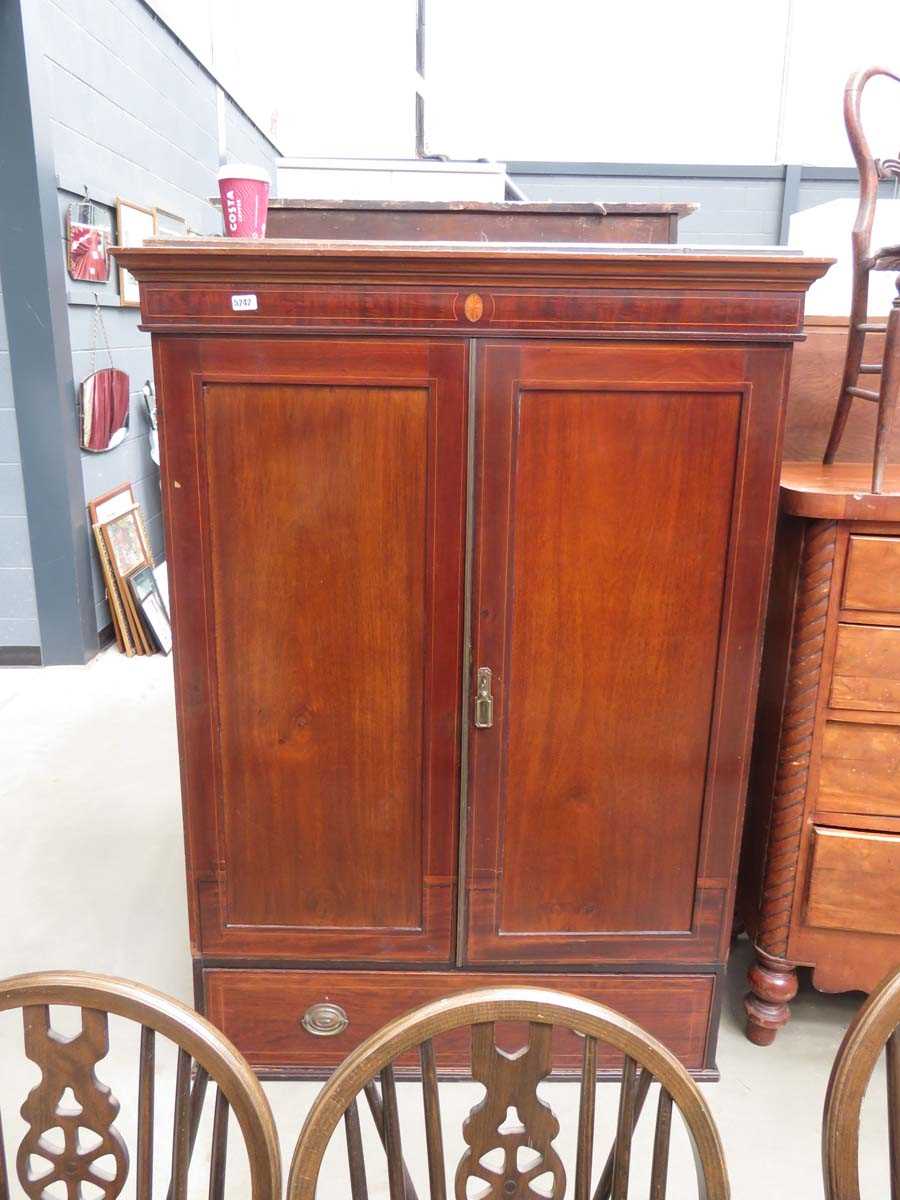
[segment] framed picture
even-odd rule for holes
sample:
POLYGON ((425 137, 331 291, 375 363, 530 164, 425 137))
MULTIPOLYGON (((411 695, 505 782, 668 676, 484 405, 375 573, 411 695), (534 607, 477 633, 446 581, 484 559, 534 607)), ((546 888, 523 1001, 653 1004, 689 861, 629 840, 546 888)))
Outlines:
POLYGON ((70 277, 75 280, 99 283, 106 282, 109 275, 109 259, 107 254, 110 232, 108 220, 103 221, 97 207, 89 201, 73 203, 68 207, 66 215, 66 246, 67 266, 70 277))
POLYGON ((120 579, 124 579, 140 568, 152 565, 151 555, 145 539, 143 529, 135 506, 101 525, 101 529, 109 556, 116 574, 120 579))
MULTIPOLYGON (((132 483, 126 482, 89 501, 87 506, 96 542, 117 642, 126 655, 155 653, 156 639, 137 607, 129 582, 130 574, 148 568, 152 570, 160 591, 159 578, 165 578, 164 571, 157 577, 141 507, 135 496, 132 483)), ((164 597, 164 608, 167 613, 167 604, 164 597)))
POLYGON ((185 237, 188 233, 187 219, 157 207, 156 211, 157 223, 157 236, 168 237, 185 237))
POLYGON ((143 567, 129 576, 128 581, 136 609, 157 646, 165 655, 172 651, 172 635, 168 614, 151 567, 143 567))
MULTIPOLYGON (((117 241, 120 246, 139 246, 146 240, 155 236, 157 231, 157 211, 120 198, 116 199, 117 241)), ((120 306, 139 307, 140 298, 138 281, 124 268, 119 266, 120 306)))
POLYGON ((120 650, 128 656, 132 656, 137 652, 133 636, 129 624, 127 611, 121 596, 118 583, 108 556, 100 525, 95 523, 92 527, 99 557, 116 640, 120 650))
POLYGON ((128 510, 135 507, 136 501, 131 483, 123 483, 117 487, 89 501, 87 505, 92 525, 104 524, 121 515, 128 510))

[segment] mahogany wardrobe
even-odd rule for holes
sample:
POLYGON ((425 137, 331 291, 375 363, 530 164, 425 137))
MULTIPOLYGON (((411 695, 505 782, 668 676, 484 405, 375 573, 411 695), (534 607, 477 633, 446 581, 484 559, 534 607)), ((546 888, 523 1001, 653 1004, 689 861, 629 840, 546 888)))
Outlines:
MULTIPOLYGON (((151 331, 161 422, 164 503, 176 649, 176 682, 192 943, 199 1004, 265 1075, 323 1075, 381 1023, 425 1000, 487 982, 532 981, 609 1003, 662 1039, 698 1077, 714 1077, 717 1018, 729 933, 774 523, 783 412, 793 342, 802 335, 804 292, 829 264, 790 254, 695 253, 665 248, 185 239, 117 252, 140 282, 143 327, 151 331)), ((579 1039, 568 1033, 555 1044, 555 1070, 581 1069, 579 1039)), ((449 1074, 468 1060, 465 1036, 438 1047, 438 1066, 449 1074)))

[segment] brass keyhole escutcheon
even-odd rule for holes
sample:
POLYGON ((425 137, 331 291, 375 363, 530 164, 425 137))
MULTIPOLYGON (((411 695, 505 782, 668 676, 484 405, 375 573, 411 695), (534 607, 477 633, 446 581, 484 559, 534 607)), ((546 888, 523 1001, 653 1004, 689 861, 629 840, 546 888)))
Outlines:
POLYGON ((481 319, 484 311, 484 304, 481 296, 476 293, 472 293, 465 299, 464 310, 466 318, 471 322, 476 322, 481 319))
POLYGON ((478 667, 476 674, 476 688, 474 722, 476 728, 492 728, 493 721, 492 670, 486 667, 478 667))

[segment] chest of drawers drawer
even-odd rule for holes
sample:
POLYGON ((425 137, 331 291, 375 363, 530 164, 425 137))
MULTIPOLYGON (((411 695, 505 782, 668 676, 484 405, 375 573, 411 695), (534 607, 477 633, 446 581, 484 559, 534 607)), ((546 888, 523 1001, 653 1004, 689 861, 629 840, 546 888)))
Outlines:
POLYGON ((900 836, 851 830, 814 827, 806 909, 806 923, 816 927, 867 933, 900 934, 900 836))
POLYGON ((889 627, 840 623, 837 630, 835 654, 831 683, 830 706, 834 708, 864 711, 900 713, 900 627, 889 627))
POLYGON ((845 572, 842 604, 844 609, 864 613, 876 612, 896 615, 896 619, 900 622, 900 538, 859 534, 852 534, 849 539, 847 563, 845 572))

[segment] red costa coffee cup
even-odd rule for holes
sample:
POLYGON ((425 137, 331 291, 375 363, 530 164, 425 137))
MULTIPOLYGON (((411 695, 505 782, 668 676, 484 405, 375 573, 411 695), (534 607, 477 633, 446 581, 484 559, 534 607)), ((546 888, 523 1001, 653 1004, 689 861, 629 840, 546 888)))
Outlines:
POLYGON ((260 239, 265 237, 270 178, 263 169, 253 165, 241 163, 229 163, 219 169, 218 179, 225 235, 231 237, 260 239))

